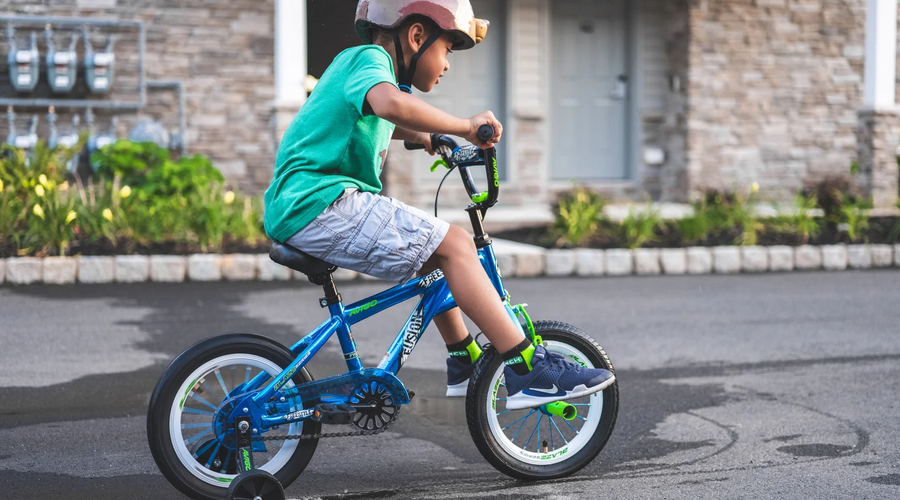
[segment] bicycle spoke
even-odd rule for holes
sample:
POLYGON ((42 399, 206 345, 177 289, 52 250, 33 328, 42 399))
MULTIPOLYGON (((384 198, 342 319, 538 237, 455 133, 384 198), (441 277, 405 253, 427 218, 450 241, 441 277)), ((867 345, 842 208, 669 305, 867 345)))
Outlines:
POLYGON ((548 425, 550 433, 550 443, 551 449, 555 450, 554 440, 553 435, 553 426, 555 426, 552 415, 549 415, 548 418, 550 425, 548 425))
POLYGON ((511 411, 514 411, 512 410, 505 410, 503 411, 495 414, 499 416, 500 415, 507 413, 511 411))
POLYGON ((582 420, 586 420, 586 417, 580 415, 576 415, 576 418, 578 418, 582 420))
POLYGON ((514 441, 518 434, 521 430, 527 420, 527 418, 531 416, 536 410, 532 409, 532 411, 527 414, 524 418, 526 420, 522 420, 522 422, 511 440, 512 441, 514 441))
POLYGON ((228 464, 230 459, 231 459, 232 452, 233 451, 229 450, 223 462, 223 467, 220 471, 220 473, 225 473, 227 469, 227 464, 228 464))
POLYGON ((244 385, 246 386, 250 379, 251 367, 247 365, 245 374, 244 385))
POLYGON ((219 440, 211 440, 193 454, 195 458, 197 458, 208 450, 213 445, 219 442, 217 441, 219 440))
POLYGON ((542 415, 544 414, 540 413, 539 412, 538 419, 538 425, 532 431, 528 439, 523 447, 523 449, 527 449, 528 445, 529 444, 531 439, 534 435, 536 430, 538 430, 542 415))
POLYGON ((579 433, 579 431, 568 421, 564 419, 563 418, 563 422, 565 422, 576 434, 577 436, 579 433))
POLYGON ((195 414, 206 415, 210 415, 210 416, 214 415, 214 412, 211 412, 192 408, 186 407, 182 409, 183 414, 184 413, 195 414))
MULTIPOLYGON (((526 416, 521 417, 508 425, 507 426, 502 428, 501 430, 505 430, 521 420, 526 418, 532 414, 535 410, 533 408, 532 411, 525 415, 526 416)), ((509 411, 511 410, 506 410, 509 411)))
POLYGON ((211 469, 213 463, 218 452, 221 447, 221 442, 217 441, 216 447, 205 465, 206 468, 211 469))
POLYGON ((213 410, 217 410, 217 407, 206 400, 202 397, 192 392, 190 395, 190 397, 196 400, 213 409, 213 410))
MULTIPOLYGON (((225 395, 228 395, 230 392, 227 388, 223 379, 221 375, 220 370, 216 369, 214 373, 222 388, 225 395)), ((232 382, 233 384, 233 379, 232 382)))
POLYGON ((198 440, 202 437, 214 431, 210 425, 210 428, 184 441, 186 445, 194 442, 198 440))
MULTIPOLYGON (((550 420, 551 424, 555 427, 557 431, 566 444, 568 444, 568 442, 564 435, 562 433, 559 428, 551 416, 550 420)), ((552 430, 551 432, 551 443, 552 441, 552 430)))
POLYGON ((187 429, 211 427, 213 426, 209 423, 204 423, 184 424, 185 423, 181 424, 181 428, 182 430, 187 429))

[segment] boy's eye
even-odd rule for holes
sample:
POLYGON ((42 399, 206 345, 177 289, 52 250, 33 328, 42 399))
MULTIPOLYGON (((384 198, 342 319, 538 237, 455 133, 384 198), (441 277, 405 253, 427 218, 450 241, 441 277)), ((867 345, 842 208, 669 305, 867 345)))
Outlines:
POLYGON ((448 48, 447 50, 448 54, 452 54, 453 52, 452 50, 448 48))

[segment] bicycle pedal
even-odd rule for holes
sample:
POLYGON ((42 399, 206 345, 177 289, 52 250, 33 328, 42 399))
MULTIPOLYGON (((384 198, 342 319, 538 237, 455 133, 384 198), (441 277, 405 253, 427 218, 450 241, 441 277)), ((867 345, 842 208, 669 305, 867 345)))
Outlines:
POLYGON ((356 409, 349 405, 343 404, 319 403, 315 408, 312 419, 315 421, 323 424, 336 425, 351 424, 352 415, 356 413, 356 409))

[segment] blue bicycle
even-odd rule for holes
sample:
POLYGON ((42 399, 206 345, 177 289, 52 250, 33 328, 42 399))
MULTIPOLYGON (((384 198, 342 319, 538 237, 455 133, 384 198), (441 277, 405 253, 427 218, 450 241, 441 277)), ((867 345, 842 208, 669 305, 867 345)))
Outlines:
MULTIPOLYGON (((248 334, 230 334, 203 340, 176 357, 162 375, 150 399, 147 424, 149 446, 160 470, 175 487, 192 498, 213 500, 223 498, 284 499, 283 488, 298 478, 310 461, 320 438, 377 434, 386 430, 398 417, 400 409, 414 397, 397 376, 433 317, 457 306, 440 270, 344 307, 331 275, 336 267, 277 242, 269 254, 274 261, 305 274, 325 291, 319 305, 329 310, 330 318, 289 348, 265 337, 248 334), (351 326, 415 296, 421 299, 376 368, 363 368, 351 331, 351 326), (305 366, 329 339, 336 333, 349 370, 344 374, 315 381, 305 366), (323 433, 323 426, 343 429, 339 432, 323 433)), ((515 478, 530 480, 558 478, 572 474, 591 462, 605 445, 614 428, 618 407, 618 383, 586 397, 519 410, 507 409, 502 358, 487 344, 468 385, 465 412, 470 433, 482 456, 498 470, 515 478)), ((482 264, 514 323, 535 342, 585 367, 615 371, 604 350, 585 332, 561 322, 531 321, 523 305, 511 305, 501 279, 491 241, 483 226, 483 216, 496 202, 500 189, 495 150, 459 145, 450 137, 433 135, 431 141, 451 170, 458 169, 473 203, 467 208, 482 264), (480 193, 468 168, 485 165, 489 191, 480 193)), ((482 137, 493 137, 493 130, 484 130, 482 137)), ((421 145, 406 144, 407 149, 422 149, 421 145)))

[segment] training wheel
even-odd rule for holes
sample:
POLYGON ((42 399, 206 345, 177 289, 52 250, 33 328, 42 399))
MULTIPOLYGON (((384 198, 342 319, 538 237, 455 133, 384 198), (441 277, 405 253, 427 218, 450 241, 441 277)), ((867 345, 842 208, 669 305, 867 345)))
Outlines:
POLYGON ((232 481, 228 491, 227 499, 231 500, 285 500, 284 490, 282 486, 274 476, 268 472, 260 469, 256 469, 242 473, 232 481))

